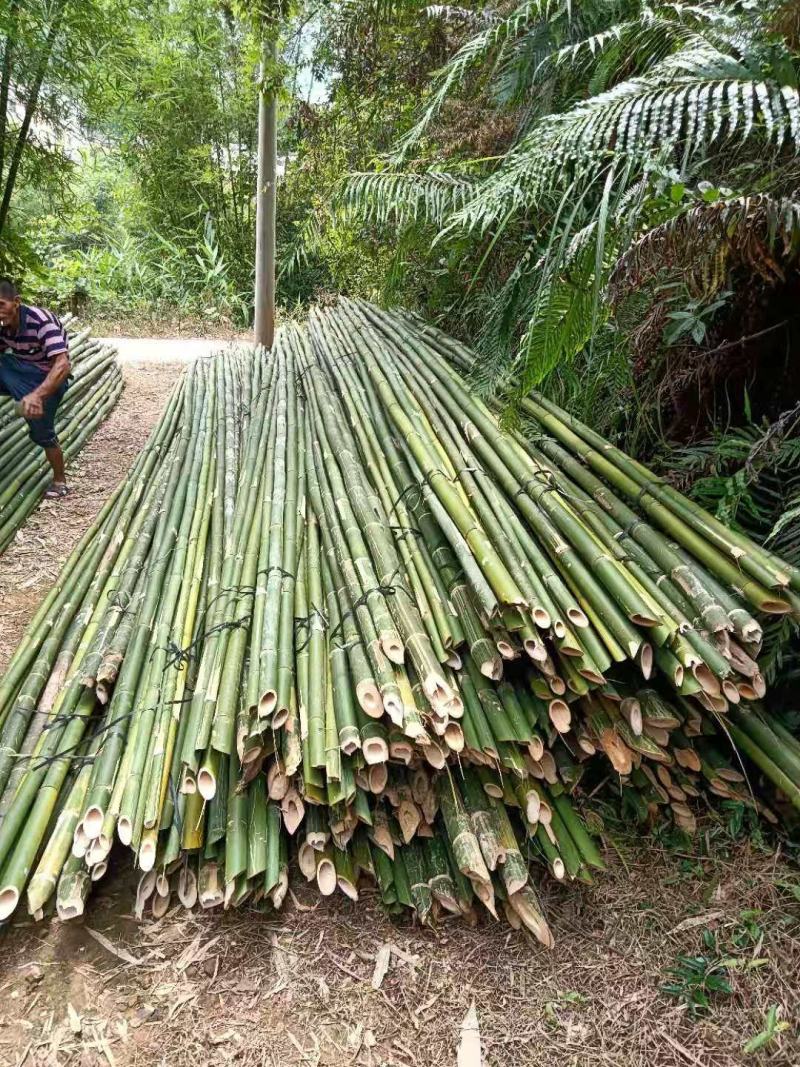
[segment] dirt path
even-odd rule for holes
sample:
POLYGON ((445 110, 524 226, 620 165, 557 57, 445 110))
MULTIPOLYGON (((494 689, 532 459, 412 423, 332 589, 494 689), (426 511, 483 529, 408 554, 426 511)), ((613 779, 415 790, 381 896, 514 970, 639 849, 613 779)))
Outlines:
POLYGON ((163 363, 190 362, 195 359, 205 357, 225 346, 225 342, 211 338, 181 338, 177 339, 159 338, 110 337, 98 339, 103 343, 107 343, 117 348, 121 363, 163 363))
MULTIPOLYGON (((749 842, 731 846, 721 828, 711 826, 686 852, 664 850, 655 839, 614 839, 610 869, 593 887, 544 885, 543 902, 557 942, 551 954, 502 923, 483 921, 475 930, 451 921, 432 931, 385 917, 368 889, 357 904, 338 897, 324 902, 301 885, 282 913, 171 911, 160 923, 131 916, 133 877, 125 850, 112 856, 113 874, 99 885, 84 920, 63 924, 52 919, 37 925, 22 917, 0 932, 0 1066, 5 1067, 172 1067, 234 1064, 249 1067, 455 1067, 460 1024, 473 1001, 477 1008, 487 1067, 734 1067, 743 1063, 742 1044, 759 1031, 772 1004, 792 1026, 751 1063, 800 1064, 800 877, 778 856, 749 842), (684 999, 661 990, 669 980, 688 996, 700 987, 678 957, 700 957, 703 967, 727 975, 732 992, 712 999, 712 1013, 692 1019, 684 999), (380 983, 375 976, 377 957, 389 945, 389 969, 380 983)), ((73 493, 65 502, 43 504, 0 562, 0 667, 67 554, 129 465, 157 419, 177 368, 153 362, 125 365, 126 389, 119 406, 72 469, 73 493)))

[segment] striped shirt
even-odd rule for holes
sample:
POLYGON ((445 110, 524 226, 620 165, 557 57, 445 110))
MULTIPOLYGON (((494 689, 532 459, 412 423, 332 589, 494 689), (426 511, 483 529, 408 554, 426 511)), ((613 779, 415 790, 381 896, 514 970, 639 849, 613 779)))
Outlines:
POLYGON ((0 328, 0 347, 4 350, 12 353, 20 359, 30 363, 46 374, 50 371, 56 358, 61 355, 68 354, 68 342, 66 332, 59 318, 51 312, 41 308, 20 304, 19 325, 15 335, 7 328, 0 328))

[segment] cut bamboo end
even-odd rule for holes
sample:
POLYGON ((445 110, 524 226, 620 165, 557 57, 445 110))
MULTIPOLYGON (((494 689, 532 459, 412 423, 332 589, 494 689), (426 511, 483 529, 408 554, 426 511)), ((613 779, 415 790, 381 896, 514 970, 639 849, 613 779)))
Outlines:
POLYGON ((742 640, 749 644, 760 645, 763 639, 763 630, 759 623, 754 619, 750 619, 741 626, 741 634, 742 640))
POLYGON ((256 744, 251 747, 243 749, 239 757, 244 768, 248 768, 263 760, 265 754, 263 746, 259 744, 256 744))
POLYGON ((445 661, 447 666, 456 671, 461 670, 463 666, 463 661, 461 656, 455 651, 450 651, 445 661))
POLYGON ((386 761, 369 767, 367 777, 370 792, 376 795, 381 794, 384 790, 388 781, 389 770, 386 761))
POLYGON ((86 838, 91 842, 101 834, 104 818, 104 812, 99 806, 93 805, 87 809, 81 825, 86 838))
POLYGON ((721 686, 723 695, 731 704, 737 704, 740 702, 741 698, 740 692, 735 683, 728 679, 724 679, 721 686))
POLYGON ((184 908, 190 909, 194 908, 198 899, 198 891, 197 878, 193 870, 187 867, 182 867, 178 876, 177 890, 178 898, 184 908))
POLYGON ((380 646, 389 661, 397 665, 403 665, 405 658, 405 650, 403 645, 399 638, 394 635, 387 635, 385 634, 380 636, 379 641, 380 646))
POLYGON ((131 821, 127 816, 122 816, 118 819, 117 826, 117 834, 119 839, 122 844, 128 846, 131 844, 133 835, 133 826, 131 821))
POLYGON ((217 784, 216 776, 210 768, 202 767, 197 776, 197 788, 201 796, 204 800, 209 801, 213 799, 216 794, 217 784))
POLYGON ((554 878, 560 881, 564 880, 566 873, 566 869, 563 860, 559 857, 554 857, 550 864, 550 869, 554 878))
POLYGON ((211 909, 219 906, 224 903, 224 894, 222 890, 217 887, 209 888, 199 894, 199 898, 200 904, 203 909, 211 909))
POLYGON ((505 660, 512 660, 518 657, 517 647, 502 639, 497 641, 496 645, 501 657, 505 660))
POLYGON ((156 845, 154 841, 148 837, 143 840, 140 846, 138 854, 138 862, 140 869, 146 872, 154 869, 156 858, 156 845))
POLYGON ((768 599, 759 604, 760 610, 767 614, 784 615, 790 613, 792 609, 791 604, 787 601, 776 599, 768 599))
POLYGON ((446 701, 442 708, 444 718, 459 719, 463 718, 464 712, 464 703, 460 696, 456 694, 450 700, 446 701))
POLYGON ((581 667, 578 672, 580 676, 584 678, 595 686, 602 686, 606 680, 604 676, 592 668, 585 667, 581 667))
POLYGON ((269 799, 280 801, 284 799, 290 787, 291 783, 290 778, 281 771, 277 763, 272 763, 267 774, 267 787, 269 799))
POLYGON ((547 651, 543 642, 537 639, 531 638, 526 638, 523 642, 523 647, 526 653, 532 661, 539 663, 545 662, 547 656, 547 651))
POLYGON ((359 895, 356 886, 348 879, 340 875, 337 879, 337 886, 340 891, 352 901, 358 901, 359 895))
POLYGON ((335 867, 332 861, 326 857, 322 857, 316 865, 316 882, 321 895, 325 896, 329 896, 333 894, 337 887, 337 877, 335 867))
POLYGON ((721 691, 719 679, 717 678, 706 664, 701 662, 692 668, 692 674, 705 692, 712 696, 719 696, 721 691))
POLYGON ((271 724, 273 729, 276 730, 280 729, 286 725, 289 717, 289 708, 284 708, 278 707, 272 717, 271 724))
POLYGON ((640 702, 634 698, 624 698, 620 703, 620 710, 629 724, 631 729, 636 736, 641 736, 643 729, 643 720, 640 702))
POLYGON ((725 781, 731 782, 737 784, 744 783, 746 779, 743 773, 731 767, 722 767, 717 770, 717 775, 725 781))
POLYGON ((380 718, 383 714, 383 701, 377 686, 372 681, 362 681, 357 684, 356 689, 356 697, 359 704, 367 716, 374 718, 380 718))
POLYGON ((57 901, 56 908, 58 918, 63 921, 68 921, 79 917, 83 915, 85 906, 84 902, 81 898, 77 897, 66 901, 57 901))
MULTIPOLYGON (((567 609, 567 618, 572 625, 581 628, 587 628, 589 625, 589 618, 582 609, 573 606, 567 609)), ((565 632, 563 633, 556 636, 564 636, 565 632)), ((562 623, 562 630, 564 629, 562 623)))
POLYGON ((534 761, 539 762, 541 759, 544 752, 544 742, 540 737, 536 736, 528 742, 528 752, 530 756, 534 761))
POLYGON ((693 770, 698 774, 703 767, 698 754, 693 748, 675 748, 673 753, 678 766, 683 767, 687 770, 693 770))
POLYGON ((446 765, 446 752, 437 744, 433 743, 423 748, 423 755, 427 763, 435 769, 440 770, 446 765))
POLYGON ((321 830, 319 831, 308 831, 306 837, 306 843, 316 852, 323 851, 330 837, 330 834, 321 830))
POLYGON ((88 836, 84 832, 82 824, 78 824, 73 835, 73 840, 71 848, 71 854, 76 858, 83 858, 85 855, 90 843, 88 836))
POLYGON ((438 674, 434 673, 429 673, 422 678, 422 688, 430 703, 433 708, 439 708, 444 707, 457 695, 445 678, 438 674))
POLYGON ((289 878, 287 869, 282 869, 279 875, 277 884, 270 893, 271 902, 276 910, 280 909, 287 895, 289 886, 289 878))
POLYGON ((403 728, 405 735, 416 742, 421 746, 428 744, 429 740, 427 732, 424 725, 420 719, 412 715, 404 717, 403 728))
POLYGON ((360 734, 357 727, 344 727, 339 734, 339 747, 343 754, 347 756, 351 756, 360 749, 362 744, 360 734))
POLYGON ((527 822, 534 828, 539 822, 541 817, 541 810, 542 804, 539 796, 534 790, 527 794, 525 805, 525 814, 527 822))
POLYGON ((389 746, 389 754, 391 759, 409 766, 414 756, 414 747, 409 741, 403 740, 392 740, 389 746))
POLYGON ((391 693, 384 695, 383 705, 387 715, 392 723, 396 726, 402 726, 404 718, 404 706, 401 698, 398 694, 391 693))
POLYGON ((362 746, 362 752, 365 760, 368 765, 372 765, 384 763, 389 759, 389 747, 385 739, 374 737, 363 741, 362 746))
POLYGON ((548 680, 550 690, 557 696, 563 696, 566 692, 567 687, 564 679, 557 675, 553 675, 548 680))
POLYGON ((307 881, 311 881, 315 878, 316 874, 317 865, 314 847, 307 840, 300 843, 298 850, 298 865, 302 874, 307 881))
POLYGON ((94 841, 91 844, 85 855, 85 860, 88 867, 92 867, 104 861, 111 851, 111 843, 102 835, 94 841))
POLYGON ((90 867, 90 878, 92 882, 98 882, 107 874, 108 862, 104 859, 90 867))
POLYGON ((480 673, 491 680, 498 681, 503 677, 503 664, 502 657, 498 656, 483 660, 479 666, 480 673))
POLYGON ((258 704, 258 718, 263 720, 268 719, 274 714, 277 706, 277 692, 272 689, 268 689, 260 698, 258 704))
POLYGON ((9 885, 4 888, 0 889, 0 922, 4 921, 9 918, 16 908, 20 898, 19 890, 14 886, 9 885))
POLYGON ((454 752, 459 753, 464 750, 465 742, 463 731, 460 725, 455 722, 449 722, 445 728, 444 739, 449 749, 454 752))
POLYGON ((548 709, 549 718, 556 730, 560 733, 565 734, 569 732, 571 724, 572 718, 569 706, 565 701, 559 699, 555 699, 550 702, 548 709))
POLYGON ((296 790, 292 787, 287 793, 281 802, 281 810, 287 831, 290 835, 294 835, 302 821, 305 813, 305 805, 296 790))
MULTIPOLYGON (((638 661, 641 672, 645 679, 649 680, 652 674, 653 668, 654 656, 652 646, 647 642, 643 642, 638 651, 638 661)), ((679 686, 682 682, 683 669, 680 668, 681 674, 681 682, 675 681, 679 686)))
POLYGON ((545 750, 540 761, 540 765, 546 782, 551 785, 555 785, 558 780, 558 769, 554 758, 552 754, 549 750, 545 750))

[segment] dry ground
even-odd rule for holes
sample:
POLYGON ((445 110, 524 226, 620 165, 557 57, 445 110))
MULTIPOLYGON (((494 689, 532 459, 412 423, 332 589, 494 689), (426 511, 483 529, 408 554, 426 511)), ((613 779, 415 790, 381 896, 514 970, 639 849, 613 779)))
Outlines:
MULTIPOLYGON (((174 907, 160 923, 131 915, 133 877, 121 852, 113 874, 98 887, 84 920, 69 924, 20 920, 0 933, 0 1064, 128 1067, 231 1064, 283 1067, 455 1065, 461 1021, 473 1000, 478 1012, 486 1064, 492 1067, 674 1067, 732 1067, 743 1062, 800 1065, 800 877, 782 856, 700 838, 692 855, 665 851, 650 839, 614 843, 611 869, 595 886, 545 887, 542 895, 557 943, 552 954, 501 924, 482 923, 476 930, 449 921, 433 931, 385 917, 368 890, 356 905, 340 897, 322 904, 302 886, 280 916, 251 911, 188 913, 174 907), (734 992, 715 1001, 711 1015, 693 1022, 682 1002, 660 990, 679 955, 702 955, 724 965, 734 992), (791 1026, 761 1053, 745 1058, 741 1046, 758 1031, 771 1004, 791 1026), (372 983, 378 951, 392 944, 389 970, 377 989, 372 983), (703 931, 713 930, 717 944, 709 949, 703 931)), ((175 375, 174 367, 125 367, 127 388, 119 406, 72 470, 74 493, 64 502, 43 504, 0 562, 0 667, 67 554, 145 440, 175 375)))

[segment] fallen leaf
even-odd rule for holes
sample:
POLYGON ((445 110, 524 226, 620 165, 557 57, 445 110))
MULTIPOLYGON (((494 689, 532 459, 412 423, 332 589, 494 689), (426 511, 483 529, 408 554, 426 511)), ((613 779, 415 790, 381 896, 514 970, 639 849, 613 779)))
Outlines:
POLYGON ((712 911, 685 919, 669 931, 669 936, 695 927, 707 925, 716 920, 723 917, 725 913, 722 911, 712 911))
POLYGON ((392 947, 389 943, 384 943, 380 948, 375 958, 375 964, 371 982, 372 988, 376 990, 380 988, 390 966, 392 947))
POLYGON ((81 1034, 82 1030, 82 1023, 81 1018, 71 1002, 67 1002, 67 1012, 70 1028, 75 1035, 81 1034))
POLYGON ((84 928, 87 933, 104 948, 110 953, 125 962, 135 965, 141 965, 144 961, 140 958, 134 956, 124 948, 116 945, 109 938, 88 926, 84 928))

